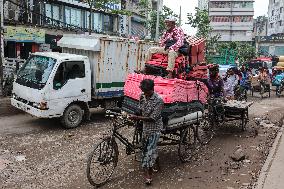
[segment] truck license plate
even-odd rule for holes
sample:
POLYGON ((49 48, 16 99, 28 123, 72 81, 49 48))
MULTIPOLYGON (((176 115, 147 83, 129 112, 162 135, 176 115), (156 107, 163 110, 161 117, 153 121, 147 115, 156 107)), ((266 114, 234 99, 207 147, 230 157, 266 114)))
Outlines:
POLYGON ((19 103, 17 103, 18 108, 24 111, 26 111, 26 107, 23 105, 19 103))

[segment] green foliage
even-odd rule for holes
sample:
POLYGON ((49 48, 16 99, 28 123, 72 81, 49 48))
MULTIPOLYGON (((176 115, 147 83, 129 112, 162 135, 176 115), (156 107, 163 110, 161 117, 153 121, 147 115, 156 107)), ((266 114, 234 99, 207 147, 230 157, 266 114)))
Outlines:
POLYGON ((217 48, 217 52, 221 52, 225 49, 234 50, 236 53, 236 58, 240 61, 238 62, 243 63, 252 59, 255 58, 256 54, 256 48, 250 43, 231 42, 230 42, 227 42, 223 43, 218 43, 217 48))
POLYGON ((193 13, 188 13, 187 15, 188 23, 185 23, 190 25, 194 28, 197 28, 197 32, 196 36, 199 37, 201 37, 207 39, 209 38, 209 35, 212 30, 212 28, 210 25, 210 20, 209 15, 207 10, 202 10, 198 8, 195 8, 195 15, 191 14, 193 13))
POLYGON ((109 10, 109 9, 106 5, 110 3, 118 3, 121 1, 117 0, 85 0, 86 4, 87 2, 88 4, 90 7, 90 8, 94 9, 105 10, 109 10))
POLYGON ((267 17, 265 15, 263 16, 258 16, 256 20, 256 25, 257 33, 258 35, 262 33, 264 30, 265 25, 267 21, 267 17))
MULTIPOLYGON (((100 10, 108 13, 115 14, 119 15, 117 14, 131 15, 131 12, 124 10, 114 10, 110 9, 107 5, 111 3, 119 3, 122 1, 120 0, 84 0, 85 3, 88 3, 89 7, 89 9, 90 13, 95 12, 93 11, 96 10, 100 10)), ((92 24, 92 15, 90 14, 89 19, 89 34, 93 33, 92 32, 91 26, 92 24)))
POLYGON ((119 3, 122 1, 118 0, 84 0, 84 2, 88 3, 88 4, 90 7, 91 12, 95 10, 101 10, 108 13, 115 14, 127 15, 130 16, 131 14, 131 12, 126 10, 113 10, 111 9, 107 6, 105 5, 112 3, 117 4, 115 3, 119 3))
POLYGON ((213 61, 213 57, 219 54, 220 55, 225 50, 229 50, 230 52, 234 52, 236 53, 236 57, 241 63, 249 60, 255 57, 256 50, 254 46, 252 44, 248 43, 230 42, 226 43, 218 42, 219 38, 220 40, 220 35, 217 35, 213 36, 209 34, 212 32, 212 28, 210 25, 210 20, 209 15, 207 10, 202 10, 196 7, 195 11, 196 11, 194 15, 193 14, 189 14, 187 15, 188 21, 187 25, 188 24, 192 26, 193 28, 197 28, 197 37, 201 37, 206 39, 206 60, 207 62, 211 62, 213 61))
POLYGON ((210 25, 210 20, 209 15, 207 10, 202 10, 198 8, 195 8, 195 14, 189 13, 187 15, 188 22, 185 24, 188 24, 192 26, 190 27, 197 28, 197 32, 196 36, 199 37, 206 39, 206 51, 205 49, 206 55, 206 61, 208 62, 212 62, 213 58, 212 56, 216 53, 217 43, 220 38, 220 36, 218 35, 213 36, 209 34, 212 32, 212 28, 210 25))

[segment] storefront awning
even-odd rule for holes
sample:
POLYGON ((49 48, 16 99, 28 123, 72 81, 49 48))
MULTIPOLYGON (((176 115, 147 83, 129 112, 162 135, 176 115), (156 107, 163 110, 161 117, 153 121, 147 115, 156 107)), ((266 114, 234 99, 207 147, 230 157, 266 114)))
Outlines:
POLYGON ((70 35, 64 35, 57 43, 57 45, 61 47, 78 49, 94 51, 100 51, 100 42, 99 38, 95 38, 90 36, 70 35))

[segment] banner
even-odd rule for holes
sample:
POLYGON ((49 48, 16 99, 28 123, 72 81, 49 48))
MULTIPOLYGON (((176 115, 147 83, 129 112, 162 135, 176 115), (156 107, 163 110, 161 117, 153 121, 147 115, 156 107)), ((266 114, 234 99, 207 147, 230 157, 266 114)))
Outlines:
POLYGON ((32 28, 19 27, 7 26, 6 28, 6 32, 4 35, 4 40, 8 41, 23 42, 28 42, 41 43, 45 43, 45 30, 42 29, 32 28))

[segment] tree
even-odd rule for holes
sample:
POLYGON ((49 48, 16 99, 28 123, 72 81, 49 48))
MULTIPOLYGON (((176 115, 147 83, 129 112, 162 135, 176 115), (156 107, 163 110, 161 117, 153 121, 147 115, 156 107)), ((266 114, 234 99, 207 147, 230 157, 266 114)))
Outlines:
POLYGON ((251 43, 247 42, 248 43, 232 42, 226 42, 222 43, 218 43, 217 48, 217 52, 221 52, 227 49, 229 50, 233 50, 236 54, 236 58, 238 59, 240 63, 243 63, 248 61, 254 58, 255 58, 256 54, 256 49, 251 43))
POLYGON ((193 13, 188 13, 187 15, 188 23, 185 23, 190 25, 194 28, 197 28, 197 32, 196 36, 199 37, 201 37, 207 39, 210 37, 210 34, 212 30, 212 28, 210 25, 210 20, 209 15, 207 10, 202 10, 198 8, 195 8, 195 15, 191 14, 193 13))
POLYGON ((249 60, 255 57, 255 55, 256 49, 250 43, 228 42, 224 42, 218 43, 219 38, 220 40, 220 35, 215 35, 215 36, 211 34, 212 30, 212 28, 210 25, 210 18, 207 10, 202 10, 196 7, 196 11, 194 15, 192 14, 187 14, 188 22, 187 24, 190 24, 193 28, 197 28, 197 36, 206 39, 206 61, 208 62, 212 62, 214 57, 214 56, 219 55, 226 50, 230 51, 231 52, 235 52, 236 56, 235 58, 237 58, 240 62, 244 62, 249 60))
POLYGON ((262 33, 264 30, 264 28, 267 22, 267 17, 265 16, 258 16, 256 20, 255 26, 256 34, 255 39, 256 45, 256 49, 257 53, 259 53, 259 49, 260 37, 262 33))
POLYGON ((118 3, 121 1, 117 0, 84 0, 89 6, 89 13, 90 11, 89 18, 89 34, 91 34, 92 30, 92 21, 93 23, 92 16, 92 12, 93 14, 94 10, 98 10, 115 14, 130 14, 130 12, 129 11, 121 10, 110 10, 110 7, 109 9, 108 4, 113 3, 118 3))
MULTIPOLYGON (((169 7, 165 6, 163 6, 162 12, 160 12, 159 32, 160 37, 166 29, 166 27, 164 21, 167 18, 165 17, 171 16, 176 17, 178 21, 178 15, 173 12, 169 7)), ((149 22, 148 29, 150 31, 151 35, 151 39, 154 39, 155 35, 156 27, 157 15, 157 11, 151 11, 150 16, 151 18, 149 22)), ((181 23, 177 23, 178 25, 181 23)))
POLYGON ((202 38, 204 38, 206 41, 206 51, 205 49, 206 55, 206 60, 207 62, 211 62, 212 60, 212 56, 216 53, 217 43, 220 38, 220 35, 211 35, 212 29, 212 28, 210 25, 210 21, 209 14, 207 10, 202 10, 198 8, 195 8, 195 14, 189 13, 187 15, 188 22, 185 24, 188 24, 192 26, 190 27, 197 28, 197 32, 196 36, 202 38))

